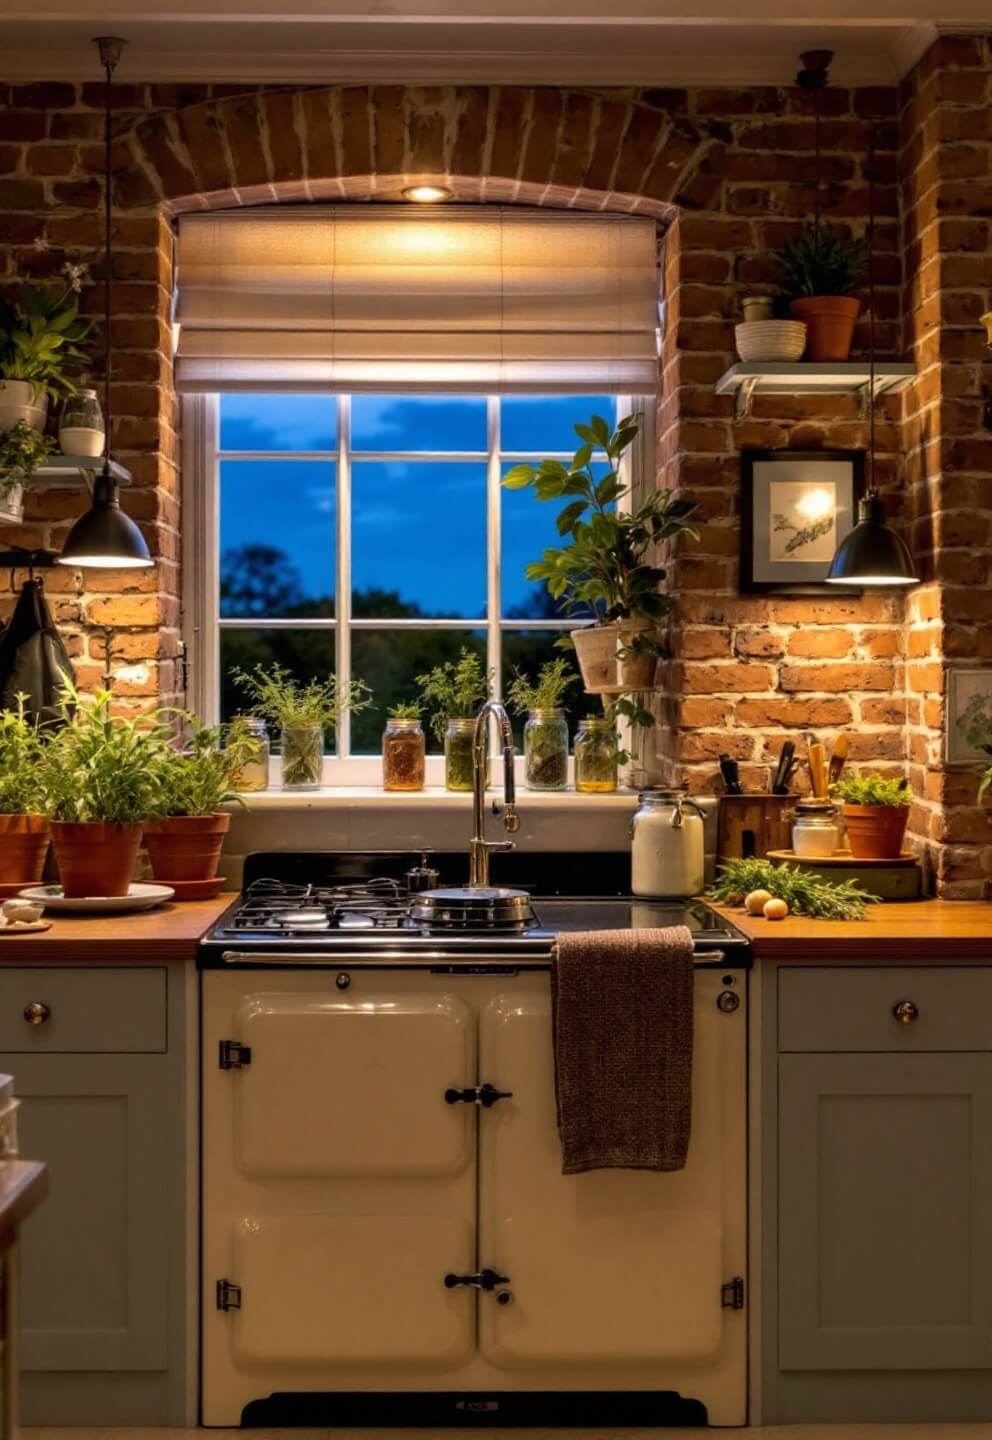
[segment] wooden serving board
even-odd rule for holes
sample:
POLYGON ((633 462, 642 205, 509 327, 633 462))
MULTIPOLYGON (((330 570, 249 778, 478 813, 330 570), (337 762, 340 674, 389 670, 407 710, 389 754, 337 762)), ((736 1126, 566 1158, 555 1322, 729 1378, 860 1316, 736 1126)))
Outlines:
POLYGON ((859 859, 849 851, 836 851, 830 856, 797 856, 792 849, 768 851, 767 859, 777 863, 788 863, 805 870, 818 873, 829 873, 831 880, 854 880, 865 892, 884 900, 916 900, 922 892, 922 872, 916 855, 905 850, 898 859, 859 859))
POLYGON ((904 850, 899 857, 894 859, 867 859, 855 857, 850 850, 834 851, 830 856, 798 856, 793 849, 769 850, 767 857, 772 860, 799 863, 816 868, 841 866, 863 868, 902 867, 918 864, 916 853, 904 850))

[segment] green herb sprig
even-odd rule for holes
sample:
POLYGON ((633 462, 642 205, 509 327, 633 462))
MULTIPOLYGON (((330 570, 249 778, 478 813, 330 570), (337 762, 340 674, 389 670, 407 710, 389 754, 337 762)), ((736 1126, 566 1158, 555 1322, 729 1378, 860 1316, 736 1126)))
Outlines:
POLYGON ((869 254, 866 241, 862 238, 852 239, 834 226, 821 222, 817 225, 811 224, 778 255, 778 266, 781 285, 790 299, 829 296, 851 296, 864 282, 868 272, 869 254))
POLYGON ((912 802, 905 780, 885 778, 876 774, 844 777, 832 786, 832 794, 845 803, 866 806, 888 806, 905 807, 912 802))
POLYGON ((448 661, 417 677, 416 682, 420 689, 423 707, 431 711, 430 725, 437 740, 443 740, 449 718, 471 718, 490 695, 494 676, 493 670, 487 672, 478 654, 467 647, 461 647, 457 661, 448 661))
POLYGON ((44 792, 40 770, 44 738, 36 725, 27 717, 26 706, 28 697, 22 693, 16 695, 16 709, 0 712, 0 814, 9 815, 41 814, 44 806, 44 792))
POLYGON ((867 894, 853 881, 837 881, 786 864, 778 865, 763 859, 732 859, 722 863, 715 880, 706 893, 707 898, 726 905, 740 905, 751 891, 762 889, 774 897, 785 900, 792 914, 813 918, 836 920, 858 920, 863 918, 866 905, 877 901, 877 897, 867 894))
POLYGON ((387 715, 390 719, 405 720, 419 719, 421 715, 421 705, 415 701, 401 701, 387 708, 387 715))
POLYGON ((566 658, 562 657, 545 663, 541 668, 535 681, 531 680, 517 671, 507 690, 507 700, 516 713, 523 714, 533 710, 560 708, 567 692, 577 681, 578 677, 566 658))
POLYGON ((25 483, 48 456, 54 447, 52 440, 30 426, 24 420, 20 420, 0 435, 0 498, 6 499, 17 486, 25 483))
POLYGON ((256 754, 257 742, 236 723, 223 727, 202 727, 193 715, 183 716, 187 723, 187 732, 176 744, 163 747, 158 763, 159 792, 156 802, 156 817, 211 816, 227 803, 245 804, 234 785, 241 769, 256 754))
POLYGON ((335 675, 323 681, 314 679, 305 684, 293 678, 288 670, 278 665, 267 668, 260 663, 249 672, 237 667, 231 671, 232 679, 251 701, 253 711, 283 729, 315 725, 325 730, 334 728, 346 712, 358 713, 372 705, 372 690, 360 678, 341 685, 335 675))
POLYGON ((59 705, 60 726, 43 743, 38 770, 44 796, 44 813, 56 821, 126 824, 144 821, 159 810, 161 793, 161 761, 166 711, 130 718, 111 714, 113 698, 109 691, 99 690, 89 697, 81 694, 69 678, 65 677, 59 705))

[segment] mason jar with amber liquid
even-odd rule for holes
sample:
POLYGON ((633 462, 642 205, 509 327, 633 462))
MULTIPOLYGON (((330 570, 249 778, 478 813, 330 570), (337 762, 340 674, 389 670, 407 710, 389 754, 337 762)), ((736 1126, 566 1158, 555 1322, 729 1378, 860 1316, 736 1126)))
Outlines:
POLYGON ((618 741, 614 723, 607 718, 585 717, 580 721, 574 744, 574 762, 576 790, 581 793, 611 793, 616 791, 618 786, 618 741))
POLYGON ((409 792, 423 790, 425 783, 426 743, 420 720, 416 718, 404 718, 389 716, 382 738, 383 787, 386 792, 409 792))

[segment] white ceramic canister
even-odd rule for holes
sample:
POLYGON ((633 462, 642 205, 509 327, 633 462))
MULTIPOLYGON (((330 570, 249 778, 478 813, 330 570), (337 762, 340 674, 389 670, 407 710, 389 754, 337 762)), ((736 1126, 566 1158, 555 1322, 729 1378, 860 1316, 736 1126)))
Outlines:
POLYGON ((659 897, 688 897, 699 894, 704 886, 704 822, 702 812, 693 800, 686 798, 684 788, 653 788, 639 794, 639 808, 632 820, 632 894, 659 897))

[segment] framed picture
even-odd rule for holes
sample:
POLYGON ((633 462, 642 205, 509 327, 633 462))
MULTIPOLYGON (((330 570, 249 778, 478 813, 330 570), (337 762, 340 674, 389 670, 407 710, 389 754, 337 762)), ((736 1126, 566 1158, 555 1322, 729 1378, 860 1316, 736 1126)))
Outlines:
POLYGON ((741 549, 740 588, 742 592, 836 589, 824 585, 836 549, 856 523, 857 504, 864 489, 864 451, 784 451, 744 450, 741 459, 741 549))
POLYGON ((948 672, 946 738, 945 747, 947 764, 963 765, 990 764, 990 751, 969 744, 966 733, 974 724, 981 728, 984 720, 985 733, 992 735, 992 669, 954 668, 948 672))

